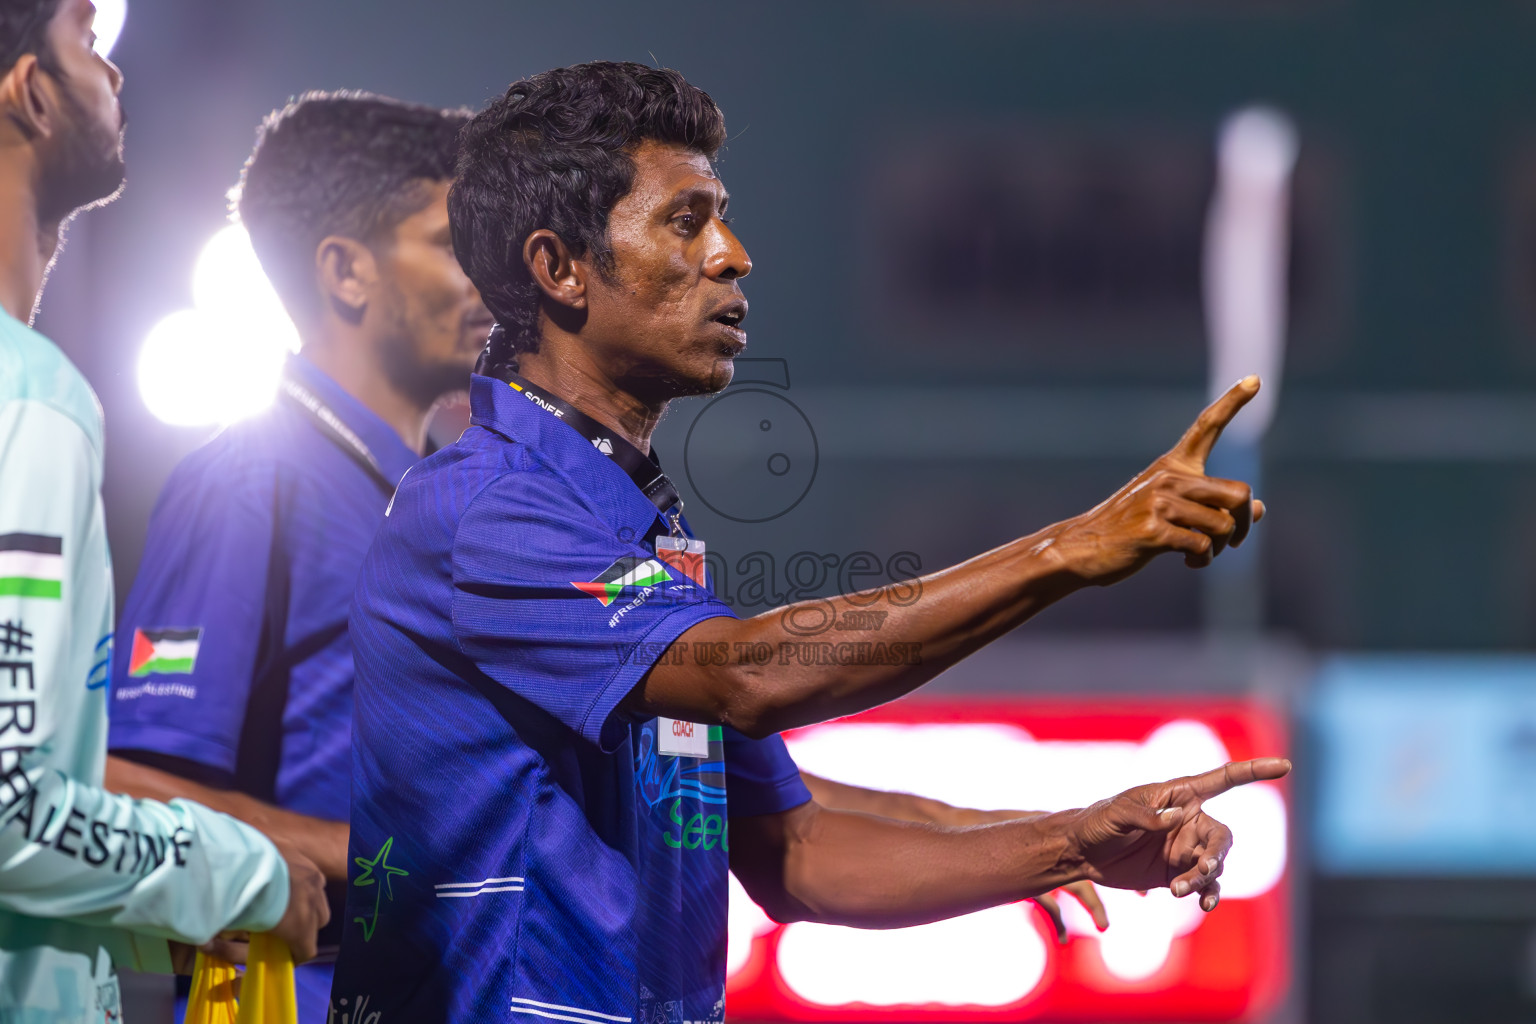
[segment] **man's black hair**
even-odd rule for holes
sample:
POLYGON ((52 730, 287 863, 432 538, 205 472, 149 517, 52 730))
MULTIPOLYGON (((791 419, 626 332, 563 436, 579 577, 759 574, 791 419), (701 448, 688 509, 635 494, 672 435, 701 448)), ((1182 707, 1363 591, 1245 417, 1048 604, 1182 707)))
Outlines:
POLYGON ((554 231, 577 259, 592 252, 597 270, 606 275, 613 270, 606 234, 610 210, 632 189, 635 171, 633 151, 643 140, 678 145, 714 158, 725 138, 724 115, 706 92, 688 83, 678 71, 625 62, 595 62, 547 71, 512 84, 506 93, 473 118, 463 132, 456 180, 448 199, 455 255, 502 328, 492 336, 503 357, 537 349, 540 294, 523 261, 522 250, 527 236, 539 228, 554 231))
POLYGON ((59 0, 0 0, 0 74, 8 72, 24 54, 37 54, 41 60, 46 60, 46 35, 48 27, 58 9, 59 0))
POLYGON ((259 129, 256 145, 244 167, 234 203, 264 270, 293 316, 314 309, 320 301, 314 285, 314 256, 320 241, 335 234, 373 245, 388 237, 399 222, 422 208, 424 183, 452 179, 458 133, 470 118, 467 110, 443 110, 362 92, 308 92, 267 117, 259 129))

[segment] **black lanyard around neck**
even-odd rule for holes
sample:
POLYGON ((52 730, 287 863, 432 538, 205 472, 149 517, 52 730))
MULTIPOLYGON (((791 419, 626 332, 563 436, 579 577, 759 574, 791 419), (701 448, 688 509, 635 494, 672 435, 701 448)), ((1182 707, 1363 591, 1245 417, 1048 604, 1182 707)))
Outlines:
POLYGON ((297 380, 285 369, 279 384, 281 394, 292 403, 311 420, 314 426, 362 468, 386 495, 393 495, 396 488, 396 482, 390 480, 365 442, 341 420, 339 416, 315 393, 297 380))
POLYGON ((668 522, 673 534, 681 534, 680 518, 683 502, 676 487, 663 471, 655 454, 647 456, 627 440, 562 399, 542 389, 506 368, 498 366, 493 374, 535 405, 569 425, 621 468, 668 522))

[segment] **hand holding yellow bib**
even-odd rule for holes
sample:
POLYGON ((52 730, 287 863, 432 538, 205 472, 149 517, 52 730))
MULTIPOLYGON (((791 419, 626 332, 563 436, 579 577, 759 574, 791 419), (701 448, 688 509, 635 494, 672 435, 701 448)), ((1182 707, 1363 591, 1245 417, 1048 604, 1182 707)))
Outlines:
POLYGON ((198 952, 184 1024, 297 1024, 297 1017, 292 956, 284 941, 266 933, 252 935, 246 970, 240 981, 240 998, 236 998, 237 969, 227 961, 198 952))

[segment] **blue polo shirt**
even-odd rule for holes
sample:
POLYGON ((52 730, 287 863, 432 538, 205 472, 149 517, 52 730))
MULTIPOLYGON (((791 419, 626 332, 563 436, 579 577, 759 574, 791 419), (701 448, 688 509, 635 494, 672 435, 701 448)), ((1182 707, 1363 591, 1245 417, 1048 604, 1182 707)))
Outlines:
MULTIPOLYGON (((203 781, 245 791, 304 815, 339 821, 349 817, 353 656, 346 617, 360 566, 390 498, 381 485, 292 402, 280 397, 266 413, 226 429, 179 463, 164 487, 150 523, 143 559, 119 621, 113 666, 109 747, 194 762, 203 781)), ((301 355, 290 362, 291 375, 323 401, 367 445, 387 477, 397 481, 419 458, 392 428, 301 355)), ((326 1020, 325 991, 300 1003, 303 1022, 326 1020)))
POLYGON ((810 798, 779 738, 754 742, 726 728, 699 729, 708 749, 679 755, 671 723, 627 721, 614 710, 679 635, 703 619, 733 614, 715 595, 655 561, 654 536, 665 531, 657 511, 622 470, 573 429, 501 382, 477 375, 471 384, 472 425, 457 442, 423 461, 405 478, 361 572, 351 623, 357 664, 353 741, 352 874, 332 1005, 340 1018, 450 1022, 552 1019, 589 1022, 722 1021, 729 834, 726 817, 786 811, 810 798))

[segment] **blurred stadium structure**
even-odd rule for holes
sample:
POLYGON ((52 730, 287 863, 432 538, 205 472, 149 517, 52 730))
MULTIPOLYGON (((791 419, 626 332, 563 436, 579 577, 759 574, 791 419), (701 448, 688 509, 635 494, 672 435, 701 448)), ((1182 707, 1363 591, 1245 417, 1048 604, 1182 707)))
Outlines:
MULTIPOLYGON (((996 970, 924 988, 925 939, 847 946, 811 929, 774 930, 737 905, 734 1004, 762 1019, 957 1019, 990 1002, 990 1019, 1419 1022, 1536 1020, 1536 657, 1536 448, 1536 4, 1411 0, 1118 0, 629 5, 603 0, 565 9, 479 0, 135 4, 113 53, 127 74, 130 180, 126 199, 75 224, 39 323, 74 355, 102 395, 109 431, 107 500, 121 596, 133 578, 149 510, 170 467, 221 421, 261 405, 263 384, 293 342, 224 206, 262 114, 304 88, 362 87, 429 103, 478 105, 516 76, 598 55, 676 65, 721 101, 734 134, 720 165, 753 259, 751 353, 788 367, 771 399, 791 403, 811 429, 816 471, 804 498, 721 515, 689 492, 691 518, 723 562, 739 610, 940 566, 1090 505, 1173 441, 1209 388, 1254 368, 1207 338, 1245 339, 1255 361, 1286 369, 1267 436, 1256 412, 1218 452, 1229 472, 1258 477, 1272 514, 1251 551, 1200 577, 1169 560, 1117 589, 1076 597, 871 723, 908 729, 897 759, 869 723, 832 725, 793 738, 806 763, 955 799, 1060 803, 1054 776, 1089 744, 1113 743, 1124 758, 1170 728, 1212 759, 1253 737, 1221 730, 1222 713, 1289 742, 1298 766, 1279 831, 1245 833, 1284 872, 1198 928, 1127 946, 1182 917, 1118 902, 1113 941, 1078 932, 1064 951, 1012 909, 938 941, 978 951, 996 970), (1259 230, 1223 234, 1242 213, 1242 161, 1231 147, 1258 134, 1259 230), (1191 954, 1238 972, 1181 1003, 1191 954), (856 970, 857 953, 910 967, 891 982, 856 970), (1244 904, 1264 900, 1267 928, 1243 933, 1244 904), (1209 928, 1237 928, 1217 950, 1199 938, 1209 928), (1229 120, 1255 101, 1286 112, 1229 120), (812 968, 836 955, 849 969, 831 978, 812 968)), ((718 443, 688 463, 693 488, 757 495, 766 478, 718 443)), ((678 461, 705 402, 674 410, 658 441, 678 461)))

